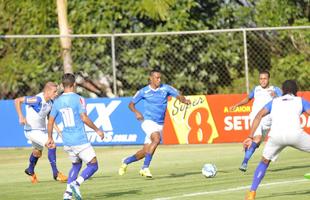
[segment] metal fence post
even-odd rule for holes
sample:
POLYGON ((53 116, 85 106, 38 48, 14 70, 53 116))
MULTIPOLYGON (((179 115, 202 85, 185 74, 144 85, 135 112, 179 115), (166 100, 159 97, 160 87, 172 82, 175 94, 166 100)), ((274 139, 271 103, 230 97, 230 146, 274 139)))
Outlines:
POLYGON ((116 69, 115 54, 115 38, 114 34, 112 34, 111 39, 111 49, 112 59, 112 63, 113 79, 113 92, 115 96, 119 96, 117 94, 117 90, 116 75, 116 69))
POLYGON ((246 87, 246 91, 248 95, 249 93, 249 80, 248 65, 248 61, 247 46, 247 40, 246 29, 243 29, 243 37, 244 51, 245 71, 246 87))

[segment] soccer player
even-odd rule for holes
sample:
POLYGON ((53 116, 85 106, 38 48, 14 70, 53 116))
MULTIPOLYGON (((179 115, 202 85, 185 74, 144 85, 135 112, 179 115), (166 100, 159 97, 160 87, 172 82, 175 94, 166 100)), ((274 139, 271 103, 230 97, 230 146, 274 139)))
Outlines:
POLYGON ((181 102, 186 104, 190 104, 190 100, 187 100, 184 96, 180 95, 178 91, 171 86, 165 84, 161 84, 161 72, 158 70, 152 70, 149 77, 150 83, 146 86, 139 90, 132 99, 129 105, 130 110, 134 113, 137 119, 142 122, 141 126, 146 135, 144 144, 143 148, 136 152, 134 155, 130 156, 123 160, 121 167, 119 169, 119 175, 124 175, 129 164, 139 160, 145 157, 144 163, 140 171, 139 174, 148 178, 152 178, 152 175, 149 169, 150 162, 155 151, 161 140, 161 136, 167 104, 167 100, 169 96, 175 97, 181 102), (144 112, 143 116, 135 107, 135 103, 136 104, 143 99, 144 101, 144 112))
POLYGON ((79 187, 83 182, 91 177, 98 169, 98 165, 95 152, 88 140, 86 134, 84 127, 84 123, 95 131, 103 140, 104 134, 89 118, 86 113, 86 106, 84 98, 75 93, 75 75, 68 73, 63 75, 62 82, 64 89, 64 93, 55 100, 54 105, 51 111, 48 123, 48 140, 46 145, 50 147, 54 145, 54 142, 52 136, 53 125, 55 121, 55 118, 59 116, 64 126, 62 133, 62 137, 64 146, 64 150, 68 153, 72 163, 72 167, 69 173, 66 190, 64 194, 64 199, 72 199, 72 192, 76 200, 81 200, 82 198, 79 187), (78 178, 78 175, 82 166, 82 162, 86 163, 87 167, 82 172, 78 178))
MULTIPOLYGON (((42 155, 42 151, 44 146, 48 139, 46 129, 46 119, 52 107, 53 100, 57 95, 57 84, 51 82, 47 82, 42 92, 34 96, 26 96, 20 97, 15 99, 15 106, 19 119, 20 124, 24 125, 24 131, 26 138, 32 142, 33 149, 29 159, 29 165, 27 169, 25 169, 25 173, 31 177, 31 183, 37 183, 38 179, 34 169, 38 160, 42 155), (23 116, 21 105, 24 103, 26 106, 26 117, 23 116)), ((48 157, 52 170, 54 179, 61 182, 67 182, 67 177, 58 171, 56 164, 56 147, 55 145, 48 150, 48 157)))
MULTIPOLYGON (((301 128, 300 121, 300 115, 304 112, 310 114, 310 103, 302 98, 296 96, 298 90, 296 82, 293 80, 287 80, 282 84, 283 96, 275 99, 266 104, 258 113, 253 122, 249 136, 252 139, 255 132, 264 116, 270 114, 272 121, 271 130, 270 128, 269 138, 264 148, 262 159, 255 171, 251 188, 246 198, 247 200, 251 200, 255 199, 256 191, 265 174, 271 160, 274 162, 282 150, 288 146, 298 149, 302 151, 310 152, 310 136, 301 128)), ((245 145, 249 146, 251 142, 245 145)))
MULTIPOLYGON (((254 88, 246 98, 241 101, 230 108, 231 111, 233 111, 239 106, 243 105, 247 103, 254 98, 251 114, 250 112, 250 125, 252 125, 254 119, 259 110, 267 103, 274 98, 282 95, 281 90, 277 87, 271 86, 269 85, 270 73, 265 70, 259 73, 259 85, 254 88)), ((251 157, 255 151, 259 146, 262 140, 263 140, 270 128, 271 124, 270 115, 266 115, 262 120, 253 136, 253 140, 252 144, 249 148, 245 148, 245 153, 244 158, 240 167, 239 170, 245 172, 247 169, 248 162, 251 157)))

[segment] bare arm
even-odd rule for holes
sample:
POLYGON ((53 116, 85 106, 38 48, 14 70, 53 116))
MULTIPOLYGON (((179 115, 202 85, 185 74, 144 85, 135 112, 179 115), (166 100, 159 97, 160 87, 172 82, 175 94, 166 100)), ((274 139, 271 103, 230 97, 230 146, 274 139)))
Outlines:
POLYGON ((55 146, 55 145, 52 135, 53 130, 53 126, 55 122, 55 118, 51 116, 49 116, 47 128, 48 135, 48 139, 46 145, 49 148, 54 148, 55 146))
POLYGON ((26 119, 23 115, 21 105, 25 100, 25 97, 20 97, 18 98, 17 98, 14 100, 15 108, 17 112, 19 119, 19 123, 23 125, 25 125, 27 123, 26 119))
POLYGON ((237 107, 248 103, 250 100, 248 96, 236 104, 230 107, 230 111, 234 111, 237 107))
POLYGON ((249 136, 243 141, 243 144, 244 148, 249 148, 251 146, 254 134, 262 119, 262 118, 268 114, 269 114, 269 112, 266 108, 262 108, 257 114, 253 122, 251 127, 249 136))
POLYGON ((139 121, 142 121, 144 119, 142 114, 135 108, 135 104, 132 102, 130 102, 128 106, 131 111, 135 113, 136 117, 139 121))
POLYGON ((81 119, 84 123, 95 131, 101 138, 102 140, 104 137, 104 133, 90 120, 86 113, 81 113, 80 115, 81 119))
POLYGON ((191 101, 190 100, 185 98, 183 95, 180 95, 176 97, 179 101, 185 104, 187 104, 187 105, 191 103, 191 101))

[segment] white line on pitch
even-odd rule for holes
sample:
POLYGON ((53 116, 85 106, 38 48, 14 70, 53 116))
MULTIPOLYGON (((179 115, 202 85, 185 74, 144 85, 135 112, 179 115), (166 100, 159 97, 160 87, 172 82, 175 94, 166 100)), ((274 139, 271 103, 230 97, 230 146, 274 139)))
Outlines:
MULTIPOLYGON (((219 190, 210 191, 193 193, 185 194, 177 196, 165 197, 152 199, 155 200, 164 200, 177 199, 181 198, 197 196, 204 195, 221 193, 226 192, 238 191, 248 189, 251 187, 249 186, 240 186, 242 187, 231 188, 219 190)), ((301 179, 299 180, 284 181, 278 182, 274 182, 263 184, 262 184, 258 187, 263 187, 268 186, 286 184, 291 183, 295 183, 308 181, 310 181, 305 179, 301 179)))

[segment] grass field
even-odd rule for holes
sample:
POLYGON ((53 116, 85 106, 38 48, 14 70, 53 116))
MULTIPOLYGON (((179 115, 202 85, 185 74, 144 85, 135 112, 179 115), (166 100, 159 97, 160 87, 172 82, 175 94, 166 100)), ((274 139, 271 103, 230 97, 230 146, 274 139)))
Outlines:
MULTIPOLYGON (((233 200, 244 199, 245 193, 248 189, 252 179, 253 173, 261 156, 262 147, 257 151, 250 163, 248 172, 242 173, 238 170, 243 154, 240 144, 221 144, 217 145, 197 145, 159 146, 150 167, 154 177, 149 181, 138 175, 138 173, 143 161, 136 162, 129 166, 127 173, 121 177, 117 174, 121 159, 126 156, 134 153, 141 146, 111 147, 95 147, 99 163, 99 169, 92 179, 85 182, 81 187, 83 198, 89 200, 107 199, 111 200, 122 199, 128 200, 147 199, 186 199, 196 200, 200 199, 217 200, 233 200), (201 169, 204 163, 215 163, 219 171, 215 178, 204 178, 201 174, 201 169)), ((0 199, 47 200, 62 199, 66 184, 56 182, 52 178, 50 167, 47 158, 46 150, 37 165, 36 172, 40 182, 33 186, 23 171, 27 167, 30 148, 22 149, 0 149, 0 199)), ((292 199, 297 200, 310 200, 310 181, 303 179, 303 174, 310 171, 310 155, 287 147, 276 163, 272 163, 257 193, 257 199, 280 200, 292 199)), ((57 155, 58 168, 67 174, 71 164, 60 146, 57 155)))

